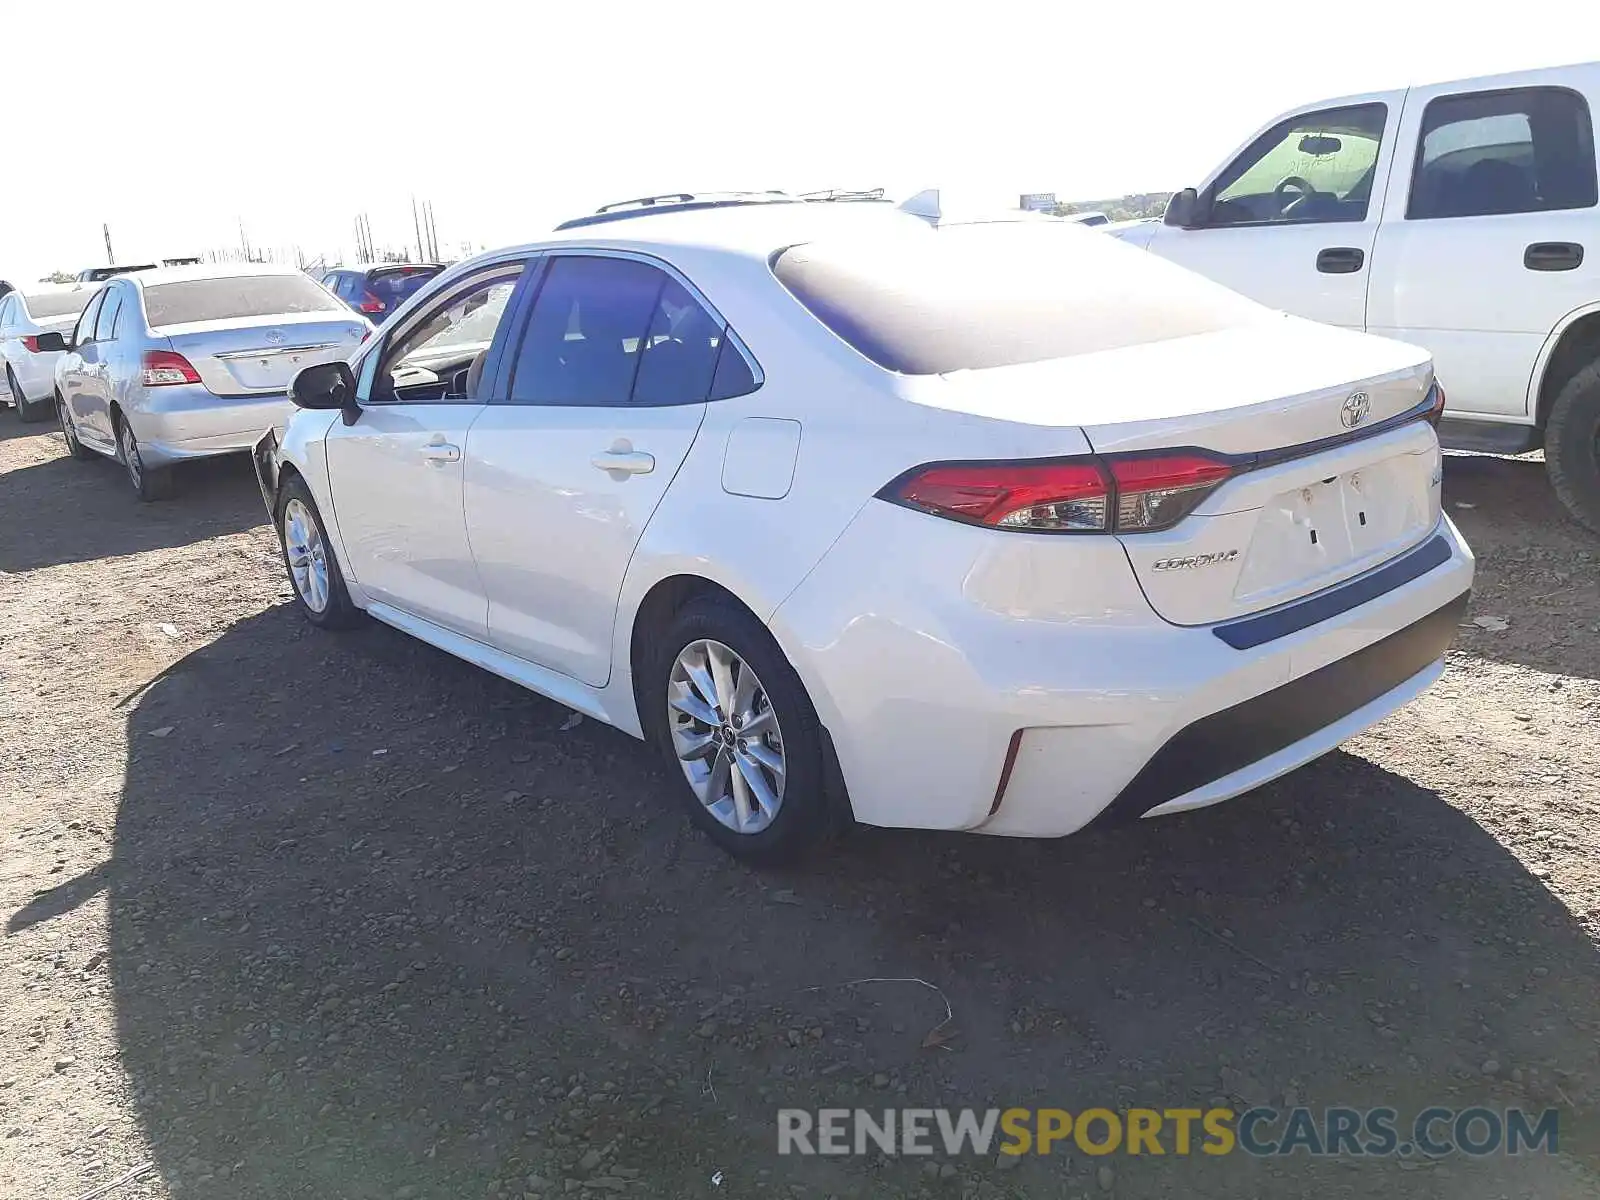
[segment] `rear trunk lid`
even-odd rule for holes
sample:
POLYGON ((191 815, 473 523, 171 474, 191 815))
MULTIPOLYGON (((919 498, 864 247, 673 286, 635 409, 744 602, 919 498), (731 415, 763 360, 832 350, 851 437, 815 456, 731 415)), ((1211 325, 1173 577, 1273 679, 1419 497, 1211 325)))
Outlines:
MULTIPOLYGON (((1037 363, 947 376, 940 406, 1031 425, 1058 426, 1072 420, 1098 455, 1197 449, 1230 458, 1236 471, 1170 531, 1118 534, 1150 605, 1165 619, 1179 625, 1212 624, 1287 603, 1369 570, 1424 541, 1439 521, 1440 454, 1433 428, 1412 416, 1427 408, 1432 378, 1431 359, 1415 347, 1285 317, 1278 321, 1037 363)), ((1041 430, 1039 454, 1051 453, 1041 430)))
POLYGON ((371 327, 351 313, 320 312, 280 314, 163 326, 153 332, 167 337, 173 350, 187 358, 208 390, 221 397, 285 392, 294 375, 305 366, 350 357, 371 327))

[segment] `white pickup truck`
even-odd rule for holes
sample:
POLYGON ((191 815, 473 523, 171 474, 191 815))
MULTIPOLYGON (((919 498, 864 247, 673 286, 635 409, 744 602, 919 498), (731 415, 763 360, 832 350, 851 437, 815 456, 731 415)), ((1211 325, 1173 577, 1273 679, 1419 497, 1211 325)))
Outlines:
POLYGON ((1600 532, 1600 218, 1593 112, 1600 104, 1600 62, 1341 98, 1296 108, 1256 133, 1200 186, 1175 194, 1162 221, 1128 224, 1108 231, 1275 307, 1312 319, 1412 342, 1431 351, 1449 402, 1440 437, 1451 448, 1518 454, 1543 445, 1551 483, 1572 515, 1600 532))

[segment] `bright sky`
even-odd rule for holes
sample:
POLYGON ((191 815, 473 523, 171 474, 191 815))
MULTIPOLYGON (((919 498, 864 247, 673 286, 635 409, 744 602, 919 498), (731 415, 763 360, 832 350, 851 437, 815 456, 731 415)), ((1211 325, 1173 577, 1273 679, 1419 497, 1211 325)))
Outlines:
POLYGON ((1023 190, 1086 198, 1189 186, 1278 112, 1325 97, 1600 57, 1600 25, 1591 0, 1523 0, 1489 20, 1435 0, 1350 0, 1318 4, 1144 0, 1140 4, 972 2, 625 0, 574 3, 249 0, 78 0, 70 5, 13 0, 2 21, 9 161, 0 167, 0 276, 17 280, 104 262, 101 222, 109 222, 119 262, 238 246, 241 219, 253 246, 353 256, 355 213, 366 211, 379 247, 414 243, 410 196, 432 199, 441 246, 453 257, 464 240, 491 247, 528 240, 603 202, 666 191, 886 186, 897 197, 934 185, 1010 205, 1023 190), (17 113, 30 114, 57 145, 27 145, 17 113))

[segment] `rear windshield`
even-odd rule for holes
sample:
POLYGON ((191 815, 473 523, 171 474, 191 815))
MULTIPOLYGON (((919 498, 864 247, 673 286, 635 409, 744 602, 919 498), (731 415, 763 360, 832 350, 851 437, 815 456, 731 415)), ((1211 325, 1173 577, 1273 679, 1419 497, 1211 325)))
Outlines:
POLYGON ((928 226, 886 229, 869 238, 816 242, 790 247, 774 257, 772 268, 779 281, 827 327, 872 362, 903 375, 924 375, 1021 364, 1216 331, 1261 319, 1261 306, 1107 236, 1070 224, 995 223, 934 229, 928 226))
POLYGON ((367 287, 380 299, 392 307, 410 297, 432 278, 440 272, 440 268, 416 268, 379 272, 369 277, 367 287))
POLYGON ((30 315, 36 320, 80 314, 95 293, 96 289, 77 291, 25 296, 24 302, 30 315))
POLYGON ((151 328, 195 322, 325 311, 342 311, 342 306, 320 286, 304 275, 266 275, 195 280, 151 285, 143 289, 146 311, 151 328))

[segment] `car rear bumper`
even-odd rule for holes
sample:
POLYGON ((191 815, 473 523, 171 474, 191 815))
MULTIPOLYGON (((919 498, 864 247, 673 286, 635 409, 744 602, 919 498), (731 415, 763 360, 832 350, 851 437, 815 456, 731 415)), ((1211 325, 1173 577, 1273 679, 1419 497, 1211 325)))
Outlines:
POLYGON ((149 465, 165 465, 182 460, 249 451, 266 431, 285 424, 294 407, 282 392, 241 396, 218 396, 198 384, 152 390, 129 416, 140 443, 141 455, 149 465))
POLYGON ((1317 757, 1407 703, 1436 679, 1472 582, 1473 558, 1447 518, 1417 550, 1432 567, 1394 573, 1375 595, 1369 580, 1401 559, 1297 603, 1320 605, 1313 623, 1300 625, 1291 605, 1233 623, 1235 627, 1271 615, 1283 629, 1269 640, 1228 644, 1228 626, 1177 627, 1157 617, 1139 591, 1126 561, 1091 538, 1075 540, 1068 555, 1056 539, 1008 536, 960 527, 888 505, 869 505, 803 584, 775 613, 770 625, 798 670, 833 740, 857 818, 869 824, 968 830, 1019 836, 1060 836, 1088 826, 1201 806, 1242 793, 1317 757), (1345 608, 1328 600, 1347 587, 1357 590, 1358 602, 1345 608))

